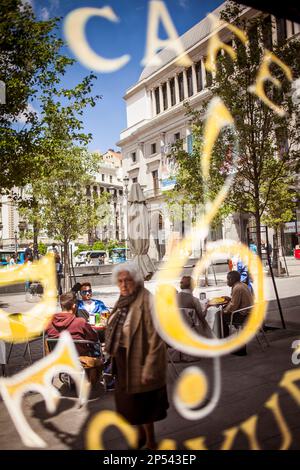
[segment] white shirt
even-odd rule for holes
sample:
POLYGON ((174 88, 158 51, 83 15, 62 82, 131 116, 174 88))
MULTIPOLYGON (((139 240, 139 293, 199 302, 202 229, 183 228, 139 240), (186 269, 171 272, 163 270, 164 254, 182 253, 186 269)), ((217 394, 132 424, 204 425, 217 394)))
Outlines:
POLYGON ((84 301, 83 300, 84 308, 89 314, 92 313, 95 307, 95 302, 92 300, 88 301, 84 301))

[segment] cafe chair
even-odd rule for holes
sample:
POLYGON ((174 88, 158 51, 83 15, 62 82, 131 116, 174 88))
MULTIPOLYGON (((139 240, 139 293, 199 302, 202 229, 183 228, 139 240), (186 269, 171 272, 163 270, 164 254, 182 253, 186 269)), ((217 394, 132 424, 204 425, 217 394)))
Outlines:
MULTIPOLYGON (((177 350, 172 347, 168 345, 167 348, 167 355, 168 361, 171 365, 175 375, 177 377, 180 375, 176 368, 175 362, 194 362, 200 359, 196 357, 177 350)), ((198 329, 200 325, 200 321, 198 317, 195 309, 189 308, 178 308, 185 322, 191 329, 198 333, 198 329)))
MULTIPOLYGON (((97 381, 97 373, 96 369, 99 369, 100 365, 100 360, 103 365, 104 363, 104 356, 102 351, 100 341, 81 340, 77 340, 73 339, 73 343, 76 345, 82 345, 84 344, 89 346, 90 352, 86 356, 82 356, 82 359, 80 360, 82 368, 81 377, 81 382, 79 394, 79 407, 82 403, 82 395, 84 379, 86 374, 92 386, 96 384, 100 379, 103 372, 103 367, 100 375, 97 381), (92 354, 95 349, 95 345, 99 353, 99 357, 95 358, 92 354)), ((51 353, 57 344, 60 338, 51 338, 45 337, 45 346, 46 354, 51 353)), ((70 376, 65 373, 61 373, 59 376, 60 381, 67 384, 70 390, 73 388, 74 384, 70 376)))
MULTIPOLYGON (((232 312, 230 320, 229 329, 229 334, 233 334, 237 332, 243 328, 244 324, 247 319, 247 315, 240 314, 242 313, 246 313, 250 312, 254 305, 248 307, 236 310, 232 312)), ((259 345, 263 351, 270 346, 269 341, 265 333, 262 325, 256 333, 255 337, 259 345)))

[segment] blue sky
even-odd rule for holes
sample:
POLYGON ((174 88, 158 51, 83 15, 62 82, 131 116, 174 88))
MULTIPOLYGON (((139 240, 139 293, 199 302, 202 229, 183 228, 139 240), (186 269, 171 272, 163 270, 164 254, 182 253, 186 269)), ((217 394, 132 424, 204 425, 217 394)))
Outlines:
MULTIPOLYGON (((125 91, 137 81, 143 69, 141 62, 144 57, 146 42, 148 11, 149 5, 148 0, 23 0, 32 4, 38 19, 46 19, 56 16, 64 18, 73 9, 83 7, 92 7, 99 8, 107 5, 112 7, 115 13, 120 19, 119 23, 113 23, 99 17, 91 18, 87 24, 86 33, 90 45, 99 55, 109 58, 115 58, 129 53, 132 59, 126 66, 114 73, 96 73, 97 79, 94 88, 94 93, 103 95, 103 99, 98 102, 95 108, 85 111, 84 120, 85 131, 93 134, 93 140, 89 146, 92 151, 96 149, 104 151, 111 147, 117 149, 115 144, 119 139, 120 133, 126 126, 126 110, 123 98, 125 91)), ((179 36, 202 19, 211 11, 221 4, 221 0, 164 0, 179 36)), ((72 67, 64 79, 63 85, 71 87, 80 81, 89 71, 79 63, 72 67)), ((64 53, 74 58, 72 51, 66 46, 64 53)), ((63 19, 59 33, 65 40, 63 30, 63 19)), ((162 27, 160 32, 161 38, 165 37, 162 27)))

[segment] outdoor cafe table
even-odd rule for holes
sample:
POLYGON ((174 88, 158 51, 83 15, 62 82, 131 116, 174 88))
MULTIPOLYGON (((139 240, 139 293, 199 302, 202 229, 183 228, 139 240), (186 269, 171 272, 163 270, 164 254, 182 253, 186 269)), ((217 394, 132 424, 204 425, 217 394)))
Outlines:
POLYGON ((219 321, 221 327, 220 330, 220 334, 221 338, 224 338, 224 334, 223 317, 223 309, 229 302, 230 301, 224 298, 223 299, 222 301, 220 297, 220 299, 218 302, 218 298, 213 298, 211 299, 210 299, 207 305, 208 309, 210 307, 216 307, 218 310, 216 312, 217 317, 219 321))

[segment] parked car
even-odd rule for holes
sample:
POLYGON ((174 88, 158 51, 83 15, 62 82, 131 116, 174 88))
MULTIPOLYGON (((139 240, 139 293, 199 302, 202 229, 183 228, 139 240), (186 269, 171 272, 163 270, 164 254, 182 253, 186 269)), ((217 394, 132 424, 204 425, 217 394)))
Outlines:
POLYGON ((84 266, 95 265, 106 264, 108 259, 108 253, 104 250, 92 250, 88 251, 83 251, 81 252, 74 258, 75 266, 84 266))

